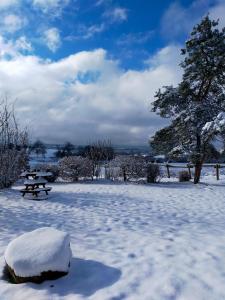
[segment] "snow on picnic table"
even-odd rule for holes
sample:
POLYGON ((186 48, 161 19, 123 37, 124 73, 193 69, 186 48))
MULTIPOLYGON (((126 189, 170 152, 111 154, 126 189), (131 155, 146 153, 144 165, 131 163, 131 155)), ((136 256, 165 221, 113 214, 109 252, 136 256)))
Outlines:
POLYGON ((225 299, 225 179, 218 182, 213 178, 206 184, 194 185, 190 183, 183 183, 171 182, 152 185, 133 184, 101 183, 52 184, 53 190, 48 200, 38 202, 26 200, 21 198, 16 187, 0 191, 0 223, 1 227, 0 244, 0 268, 3 269, 4 263, 3 254, 8 242, 20 234, 40 227, 49 226, 68 232, 71 238, 71 245, 73 256, 69 275, 54 281, 50 281, 37 285, 31 283, 27 284, 14 285, 7 282, 4 277, 0 279, 0 300, 51 300, 60 299, 73 300, 80 299, 121 300, 125 299, 138 300, 165 300, 178 299, 182 300, 225 299))

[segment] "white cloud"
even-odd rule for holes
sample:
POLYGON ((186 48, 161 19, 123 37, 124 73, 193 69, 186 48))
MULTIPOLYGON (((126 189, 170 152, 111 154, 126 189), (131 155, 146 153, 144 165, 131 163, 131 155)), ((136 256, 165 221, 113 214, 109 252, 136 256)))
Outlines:
POLYGON ((219 20, 219 26, 220 28, 225 27, 225 2, 223 1, 220 2, 222 3, 217 3, 219 4, 215 6, 210 9, 209 13, 212 18, 217 20, 218 18, 219 20))
POLYGON ((81 27, 81 33, 80 37, 84 39, 88 39, 93 37, 95 35, 102 32, 106 29, 106 27, 104 23, 100 23, 102 24, 95 24, 88 27, 85 26, 81 27))
POLYGON ((41 10, 45 13, 50 13, 54 15, 54 16, 58 16, 61 15, 63 8, 69 4, 70 0, 32 0, 33 2, 33 6, 41 10))
POLYGON ((106 11, 105 10, 104 17, 106 17, 111 22, 123 22, 127 20, 128 16, 128 10, 126 8, 120 7, 111 7, 111 8, 106 11))
POLYGON ((184 34, 189 34, 195 24, 199 22, 201 18, 209 13, 213 19, 220 19, 220 26, 225 25, 225 4, 224 0, 218 0, 214 2, 214 5, 210 5, 210 0, 195 0, 187 7, 183 6, 176 1, 171 4, 168 9, 165 13, 162 19, 161 24, 161 30, 163 35, 169 39, 178 37, 184 34))
POLYGON ((143 44, 147 42, 152 36, 153 35, 153 31, 145 31, 147 32, 142 32, 132 33, 124 34, 117 40, 117 44, 119 45, 123 45, 123 46, 135 44, 143 44))
POLYGON ((16 106, 16 112, 20 119, 20 123, 32 127, 32 133, 34 138, 38 137, 49 142, 61 142, 69 140, 75 143, 85 143, 93 139, 110 137, 115 143, 140 143, 147 142, 149 136, 162 125, 162 120, 153 113, 149 113, 149 106, 155 92, 160 86, 179 82, 180 75, 176 68, 177 63, 175 55, 169 60, 170 55, 178 51, 174 45, 158 52, 155 57, 156 63, 152 64, 150 59, 144 71, 124 70, 120 68, 117 61, 108 59, 106 51, 102 49, 74 54, 56 62, 45 61, 35 56, 14 55, 13 60, 8 60, 3 57, 0 61, 0 89, 2 93, 6 93, 17 99, 16 106))
POLYGON ((78 33, 76 34, 66 36, 64 39, 68 41, 73 41, 77 40, 88 39, 92 38, 97 34, 99 34, 107 29, 107 24, 105 24, 104 22, 100 24, 94 24, 90 26, 87 26, 83 24, 80 24, 78 27, 78 33))
POLYGON ((168 66, 171 70, 174 66, 175 70, 173 71, 177 70, 177 65, 179 65, 182 59, 180 51, 181 47, 180 45, 169 45, 159 50, 156 54, 152 56, 147 60, 146 59, 146 64, 153 68, 153 67, 157 67, 161 65, 166 66, 168 66), (174 63, 175 61, 175 65, 174 63))
POLYGON ((32 44, 29 42, 25 36, 22 36, 16 40, 15 44, 15 48, 20 51, 21 49, 21 51, 30 52, 33 50, 32 44))
POLYGON ((61 42, 60 33, 58 29, 54 27, 48 29, 43 32, 43 37, 44 41, 49 49, 53 52, 57 52, 56 51, 60 46, 61 42))
POLYGON ((1 23, 2 30, 11 33, 13 33, 19 30, 24 26, 25 26, 27 22, 25 18, 14 14, 7 14, 9 15, 5 15, 2 20, 1 23))
POLYGON ((19 3, 20 0, 0 0, 0 9, 4 9, 16 4, 19 3))
POLYGON ((25 36, 22 36, 15 40, 16 41, 10 40, 6 41, 3 36, 0 36, 0 60, 4 61, 5 60, 7 61, 11 59, 17 59, 22 56, 21 52, 29 52, 33 50, 32 47, 31 43, 29 42, 25 36))
POLYGON ((2 36, 0 36, 0 59, 6 60, 10 57, 13 57, 18 55, 17 50, 16 51, 15 46, 13 42, 11 41, 6 42, 2 36))
POLYGON ((112 1, 110 0, 97 0, 95 4, 95 6, 100 6, 108 3, 112 1))

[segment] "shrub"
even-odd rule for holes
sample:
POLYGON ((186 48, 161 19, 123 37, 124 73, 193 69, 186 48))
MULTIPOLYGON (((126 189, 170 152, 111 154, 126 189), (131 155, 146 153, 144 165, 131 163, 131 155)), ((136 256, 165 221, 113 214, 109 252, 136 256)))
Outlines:
POLYGON ((59 161, 59 168, 60 174, 62 178, 63 179, 71 181, 77 181, 81 178, 90 178, 92 175, 92 165, 91 161, 87 158, 85 158, 78 156, 68 156, 70 157, 65 157, 59 161))
POLYGON ((146 177, 146 162, 144 158, 140 156, 124 155, 118 155, 118 156, 106 165, 106 174, 107 178, 116 179, 123 178, 124 181, 127 181, 135 179, 139 179, 145 177, 146 177))
POLYGON ((43 172, 51 172, 52 174, 51 176, 45 177, 48 182, 55 182, 58 177, 59 177, 59 167, 57 165, 51 164, 42 164, 40 165, 36 165, 36 169, 43 172))
POLYGON ((179 174, 179 182, 186 182, 190 180, 190 176, 188 171, 180 171, 179 174))
POLYGON ((159 181, 160 177, 160 168, 158 164, 152 163, 147 166, 147 182, 150 183, 155 183, 159 181))
POLYGON ((114 162, 114 160, 111 161, 105 165, 105 178, 109 180, 118 180, 120 176, 120 169, 114 162))
POLYGON ((16 118, 14 114, 13 106, 7 104, 7 99, 0 99, 0 189, 11 186, 19 177, 22 170, 28 168, 28 153, 27 149, 28 141, 28 136, 26 130, 21 130, 18 125, 16 118))

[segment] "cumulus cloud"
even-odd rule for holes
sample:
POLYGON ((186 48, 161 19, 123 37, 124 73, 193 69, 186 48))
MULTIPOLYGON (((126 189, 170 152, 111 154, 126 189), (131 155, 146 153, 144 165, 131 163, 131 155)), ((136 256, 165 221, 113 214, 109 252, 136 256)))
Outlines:
POLYGON ((82 39, 87 39, 91 38, 97 34, 101 33, 102 32, 106 29, 106 24, 104 23, 100 23, 102 24, 94 24, 90 26, 81 25, 79 29, 79 35, 75 37, 77 38, 82 39))
POLYGON ((25 52, 29 52, 33 50, 31 43, 29 42, 25 36, 22 36, 18 38, 15 40, 8 40, 6 41, 3 36, 0 36, 0 60, 2 61, 6 60, 6 61, 20 57, 22 55, 21 53, 25 52))
POLYGON ((95 6, 100 6, 111 2, 111 0, 98 0, 95 2, 95 6))
POLYGON ((123 34, 117 41, 117 43, 118 45, 127 46, 134 44, 143 44, 147 42, 153 35, 154 32, 152 31, 148 31, 144 32, 140 32, 134 33, 123 34))
POLYGON ((18 3, 19 3, 20 0, 1 0, 0 3, 0 10, 3 9, 7 8, 18 3))
POLYGON ((6 32, 13 33, 19 30, 26 25, 27 22, 25 17, 21 17, 17 15, 13 14, 8 14, 3 17, 1 23, 1 29, 6 32))
POLYGON ((150 113, 150 103, 156 90, 163 85, 177 83, 180 78, 180 74, 177 70, 176 55, 171 60, 164 56, 170 56, 172 52, 180 53, 174 45, 155 55, 156 62, 154 64, 149 60, 145 70, 139 71, 121 69, 117 61, 109 59, 105 50, 101 49, 80 52, 55 62, 47 61, 35 56, 14 55, 12 60, 1 58, 0 63, 0 92, 9 94, 12 99, 17 98, 16 111, 22 125, 30 125, 33 138, 39 137, 47 142, 62 142, 69 140, 75 143, 85 143, 100 138, 111 138, 113 142, 127 144, 146 143, 151 134, 162 125, 162 120, 153 113, 150 113))
POLYGON ((7 41, 7 43, 1 35, 0 37, 0 59, 6 60, 10 57, 13 57, 18 55, 17 51, 13 42, 11 41, 7 41))
POLYGON ((105 11, 104 13, 104 17, 108 19, 108 21, 113 22, 111 23, 118 22, 123 22, 127 20, 128 16, 128 10, 126 8, 120 7, 111 7, 111 8, 105 11))
POLYGON ((225 22, 225 4, 224 0, 218 0, 214 2, 214 5, 211 5, 211 1, 207 0, 204 1, 200 0, 195 0, 187 7, 182 6, 179 2, 175 1, 171 4, 165 13, 162 18, 161 25, 161 31, 163 35, 169 39, 174 39, 184 34, 188 34, 195 24, 199 22, 203 16, 209 13, 210 17, 216 19, 220 18, 220 27, 224 26, 225 22))
POLYGON ((217 5, 213 7, 209 10, 210 16, 214 19, 219 19, 219 26, 220 28, 225 27, 225 3, 224 1, 220 1, 217 5))
POLYGON ((15 48, 20 51, 20 50, 24 52, 31 52, 33 49, 32 45, 27 39, 25 36, 22 36, 18 38, 15 42, 15 48))
POLYGON ((70 0, 33 0, 33 6, 38 9, 39 9, 44 13, 50 13, 55 16, 57 16, 61 15, 63 8, 69 4, 70 0))
POLYGON ((43 32, 43 39, 47 46, 52 52, 56 52, 59 47, 60 47, 61 43, 60 33, 58 29, 54 27, 48 29, 43 32))

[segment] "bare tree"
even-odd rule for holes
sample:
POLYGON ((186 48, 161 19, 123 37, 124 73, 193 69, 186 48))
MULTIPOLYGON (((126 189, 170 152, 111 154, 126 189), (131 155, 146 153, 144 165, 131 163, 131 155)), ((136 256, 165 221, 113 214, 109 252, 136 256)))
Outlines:
POLYGON ((14 107, 8 104, 7 100, 3 99, 0 104, 0 188, 8 187, 17 180, 21 170, 27 167, 28 157, 27 151, 28 141, 28 135, 26 130, 21 130, 18 125, 14 112, 14 107))
POLYGON ((100 140, 96 142, 89 145, 85 146, 80 154, 84 157, 86 157, 90 159, 92 163, 92 179, 99 176, 100 171, 101 167, 102 164, 111 160, 115 157, 114 148, 113 148, 110 140, 100 140))

